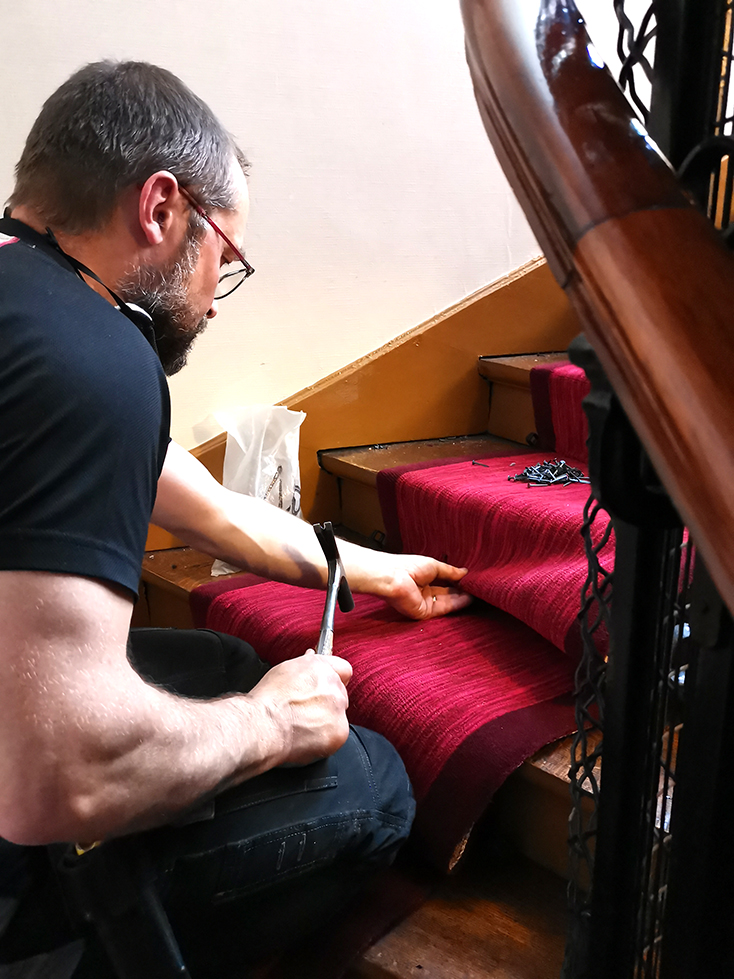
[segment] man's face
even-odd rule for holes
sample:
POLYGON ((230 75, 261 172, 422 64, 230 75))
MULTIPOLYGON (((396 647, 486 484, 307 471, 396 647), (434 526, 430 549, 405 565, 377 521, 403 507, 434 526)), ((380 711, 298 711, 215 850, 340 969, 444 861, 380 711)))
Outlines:
MULTIPOLYGON (((201 316, 211 318, 217 314, 218 305, 214 296, 220 276, 232 262, 236 262, 237 266, 241 267, 231 249, 210 225, 206 224, 202 234, 200 252, 189 285, 189 298, 201 316)), ((231 211, 217 211, 212 216, 221 230, 239 251, 244 253, 245 231, 249 208, 249 198, 246 180, 241 168, 236 163, 233 167, 232 176, 236 194, 236 207, 231 211)))
MULTIPOLYGON (((128 272, 117 285, 122 299, 147 311, 153 321, 159 357, 166 374, 172 376, 184 367, 193 342, 217 312, 217 302, 214 295, 222 268, 234 259, 228 246, 209 225, 203 227, 192 221, 179 247, 178 255, 163 266, 142 265, 128 272)), ((238 166, 235 172, 240 201, 234 211, 217 213, 216 221, 234 244, 242 250, 249 203, 245 178, 238 166)))

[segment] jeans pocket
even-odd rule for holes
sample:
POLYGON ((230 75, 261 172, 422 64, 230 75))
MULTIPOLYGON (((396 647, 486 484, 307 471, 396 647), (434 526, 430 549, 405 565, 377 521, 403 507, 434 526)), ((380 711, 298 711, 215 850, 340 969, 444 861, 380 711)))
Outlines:
POLYGON ((215 904, 229 901, 257 891, 263 887, 304 875, 319 867, 332 863, 342 850, 344 840, 354 828, 354 817, 340 815, 326 817, 307 823, 291 826, 283 831, 264 834, 256 838, 227 846, 213 898, 215 904))
POLYGON ((300 768, 274 768, 219 795, 215 800, 215 817, 221 816, 290 797, 337 787, 338 783, 337 759, 333 756, 300 768))

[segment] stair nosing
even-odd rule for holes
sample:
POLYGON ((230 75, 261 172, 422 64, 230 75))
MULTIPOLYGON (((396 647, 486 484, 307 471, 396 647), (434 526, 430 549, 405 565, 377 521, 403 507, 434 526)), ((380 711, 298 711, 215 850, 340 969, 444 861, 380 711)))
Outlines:
POLYGON ((563 351, 512 355, 500 357, 478 357, 478 371, 481 376, 491 383, 497 383, 508 386, 512 386, 528 390, 530 383, 530 372, 533 367, 548 363, 557 362, 567 358, 567 353, 563 351), (534 363, 528 363, 529 358, 534 358, 534 363))
MULTIPOLYGON (((385 463, 372 467, 367 463, 368 452, 410 445, 423 445, 445 443, 447 459, 461 457, 458 444, 476 444, 478 449, 487 444, 506 446, 510 450, 527 451, 527 445, 487 433, 474 434, 476 435, 446 437, 385 443, 375 445, 351 446, 318 450, 319 466, 334 477, 350 479, 363 485, 376 486, 378 472, 384 469, 394 468, 394 464, 385 463), (339 456, 339 453, 358 453, 364 451, 359 463, 339 456)), ((429 456, 424 460, 416 459, 415 462, 439 460, 442 456, 429 456)))

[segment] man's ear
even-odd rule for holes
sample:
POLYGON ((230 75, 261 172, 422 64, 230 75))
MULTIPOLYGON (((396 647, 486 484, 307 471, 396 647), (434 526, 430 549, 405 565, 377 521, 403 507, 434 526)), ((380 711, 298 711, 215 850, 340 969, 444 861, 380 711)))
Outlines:
POLYGON ((148 177, 140 191, 138 206, 138 216, 142 233, 148 245, 161 245, 174 226, 179 224, 188 204, 179 191, 177 179, 168 171, 159 171, 148 177))

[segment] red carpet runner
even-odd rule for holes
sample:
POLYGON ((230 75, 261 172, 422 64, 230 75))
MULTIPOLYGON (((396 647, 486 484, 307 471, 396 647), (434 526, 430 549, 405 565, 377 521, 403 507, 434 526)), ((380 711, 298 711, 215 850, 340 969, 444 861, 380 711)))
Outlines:
POLYGON ((582 400, 590 390, 590 385, 582 369, 568 363, 555 362, 533 368, 530 374, 530 388, 540 449, 554 453, 562 458, 571 458, 586 461, 587 457, 586 441, 588 436, 587 420, 582 408, 582 400))
MULTIPOLYGON (((484 459, 480 465, 467 461, 423 469, 403 468, 396 479, 387 474, 379 482, 383 508, 395 507, 404 552, 426 554, 470 570, 462 585, 470 593, 514 616, 576 659, 581 651, 577 618, 587 567, 580 530, 590 486, 578 483, 563 487, 534 487, 510 481, 508 477, 548 458, 547 452, 484 459)), ((613 563, 613 540, 603 552, 609 566, 613 563)), ((594 537, 600 536, 600 528, 595 528, 594 537)), ((570 465, 583 465, 567 458, 570 465)))
MULTIPOLYGON (((411 777, 419 807, 416 829, 431 860, 444 868, 503 780, 528 756, 548 742, 573 730, 567 702, 553 701, 573 686, 573 663, 539 636, 502 612, 484 607, 424 623, 408 622, 378 599, 357 595, 355 610, 347 615, 337 612, 335 652, 351 661, 355 671, 350 691, 350 720, 382 732, 398 748, 411 777)), ((323 593, 270 583, 223 593, 210 604, 207 626, 245 637, 269 663, 278 663, 316 645, 323 606, 323 593)))

